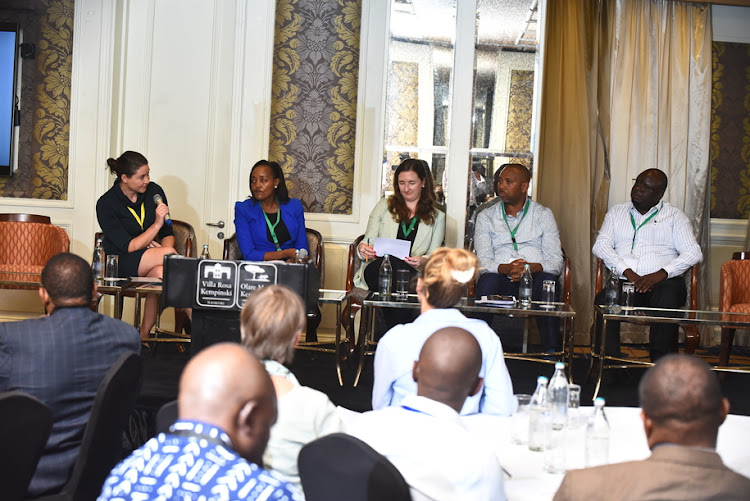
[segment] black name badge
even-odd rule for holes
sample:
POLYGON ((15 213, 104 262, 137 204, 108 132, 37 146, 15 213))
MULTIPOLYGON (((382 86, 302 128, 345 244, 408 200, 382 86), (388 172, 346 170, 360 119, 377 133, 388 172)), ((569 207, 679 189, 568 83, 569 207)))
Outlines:
POLYGON ((196 297, 196 303, 201 306, 217 308, 231 308, 235 305, 237 273, 237 263, 229 261, 203 260, 199 262, 198 271, 196 297))
POLYGON ((239 263, 238 282, 237 307, 242 308, 248 297, 254 290, 277 283, 277 269, 276 265, 269 263, 243 261, 239 263))

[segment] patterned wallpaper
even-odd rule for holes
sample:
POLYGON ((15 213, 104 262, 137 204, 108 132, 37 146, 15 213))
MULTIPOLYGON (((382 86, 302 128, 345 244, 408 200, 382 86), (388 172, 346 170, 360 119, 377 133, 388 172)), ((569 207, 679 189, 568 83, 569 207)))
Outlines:
POLYGON ((747 219, 750 214, 750 44, 713 42, 711 149, 711 218, 747 219))
MULTIPOLYGON (((510 82, 509 101, 506 135, 506 152, 528 152, 531 148, 530 142, 531 134, 534 75, 534 71, 512 70, 510 82)), ((510 163, 518 163, 531 169, 531 159, 525 158, 511 158, 510 163)))
MULTIPOLYGON (((20 138, 19 169, 12 178, 0 178, 0 197, 13 197, 62 200, 67 200, 68 172, 69 125, 71 85, 73 13, 74 0, 39 0, 48 8, 38 17, 32 16, 38 23, 34 26, 24 27, 28 40, 29 34, 38 34, 32 39, 36 45, 36 60, 24 60, 24 72, 22 86, 22 116, 20 138), (27 71, 29 61, 34 63, 33 71, 27 71)), ((31 18, 28 11, 0 11, 0 19, 26 23, 31 18)))
MULTIPOLYGON (((386 112, 385 121, 385 143, 394 145, 411 146, 416 147, 418 143, 418 85, 418 63, 394 61, 389 67, 387 82, 386 112)), ((394 169, 385 169, 381 186, 384 191, 392 190, 394 169)), ((389 151, 385 163, 390 166, 399 165, 403 159, 398 151, 389 151)))
POLYGON ((361 0, 276 0, 276 17, 269 159, 279 162, 284 170, 291 195, 301 200, 307 212, 339 214, 352 214, 352 201, 358 72, 361 0))

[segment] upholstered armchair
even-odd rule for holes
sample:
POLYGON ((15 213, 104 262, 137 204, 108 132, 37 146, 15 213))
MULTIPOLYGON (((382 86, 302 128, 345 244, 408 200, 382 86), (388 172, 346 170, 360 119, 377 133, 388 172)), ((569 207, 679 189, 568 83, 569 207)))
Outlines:
POLYGON ((35 222, 7 221, 0 220, 0 274, 4 279, 18 281, 27 281, 35 285, 4 285, 0 287, 16 289, 36 289, 40 278, 39 275, 49 259, 56 254, 69 251, 70 241, 68 236, 64 229, 51 224, 35 222), (14 272, 12 274, 1 272, 14 272))
MULTIPOLYGON (((750 260, 733 260, 722 263, 720 277, 720 293, 719 310, 724 312, 745 313, 750 313, 750 260)), ((735 328, 723 327, 721 337, 720 366, 728 365, 735 332, 735 328)))

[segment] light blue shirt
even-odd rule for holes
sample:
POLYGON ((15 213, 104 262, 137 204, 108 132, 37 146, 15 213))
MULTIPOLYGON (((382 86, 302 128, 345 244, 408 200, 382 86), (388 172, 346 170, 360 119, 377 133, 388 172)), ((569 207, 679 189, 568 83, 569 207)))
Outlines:
POLYGON ((374 361, 374 381, 372 399, 373 409, 397 405, 408 395, 416 395, 417 385, 412 376, 413 362, 418 359, 421 349, 428 337, 438 330, 445 327, 459 327, 468 331, 478 340, 482 353, 482 364, 479 375, 484 379, 482 390, 476 395, 467 398, 461 411, 462 415, 480 413, 504 416, 509 416, 515 411, 516 406, 511 379, 506 366, 500 340, 495 332, 482 320, 466 318, 458 309, 432 309, 423 313, 412 323, 398 325, 389 330, 378 343, 374 361))
POLYGON ((517 259, 521 258, 530 263, 541 263, 544 272, 559 276, 563 268, 563 258, 558 228, 552 210, 530 199, 529 208, 525 218, 521 209, 516 216, 507 215, 507 225, 503 217, 503 202, 498 203, 480 212, 476 219, 474 245, 477 256, 484 271, 497 273, 498 264, 507 264, 517 259), (515 237, 518 248, 517 252, 514 248, 509 225, 511 229, 518 227, 515 237))

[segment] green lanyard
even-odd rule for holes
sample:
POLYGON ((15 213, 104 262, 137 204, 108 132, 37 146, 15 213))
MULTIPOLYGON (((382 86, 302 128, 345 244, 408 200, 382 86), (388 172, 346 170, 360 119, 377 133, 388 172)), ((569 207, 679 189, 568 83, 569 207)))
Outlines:
POLYGON ((266 222, 274 243, 278 252, 282 250, 279 245, 278 238, 276 234, 275 229, 279 223, 281 219, 281 207, 279 203, 279 208, 277 214, 276 222, 272 224, 269 219, 267 214, 262 210, 266 222))
POLYGON ((504 205, 504 203, 501 203, 501 207, 504 221, 509 230, 513 245, 515 251, 518 251, 518 246, 516 241, 515 236, 519 227, 521 223, 525 217, 528 211, 530 200, 527 198, 521 219, 516 225, 514 229, 511 230, 507 217, 504 205))
POLYGON ((405 224, 402 220, 401 225, 402 231, 404 235, 405 238, 409 236, 409 235, 412 231, 413 230, 418 219, 416 215, 412 218, 412 219, 408 229, 408 231, 405 224))
POLYGON ((141 215, 139 219, 138 215, 135 210, 130 207, 127 207, 128 209, 132 214, 140 226, 143 231, 144 227, 145 215, 144 203, 142 202, 140 211, 141 215))
POLYGON ((635 241, 637 233, 643 226, 656 216, 663 204, 658 209, 647 218, 637 227, 632 213, 629 214, 631 223, 634 230, 634 233, 631 245, 631 253, 633 252, 634 248, 635 241))

